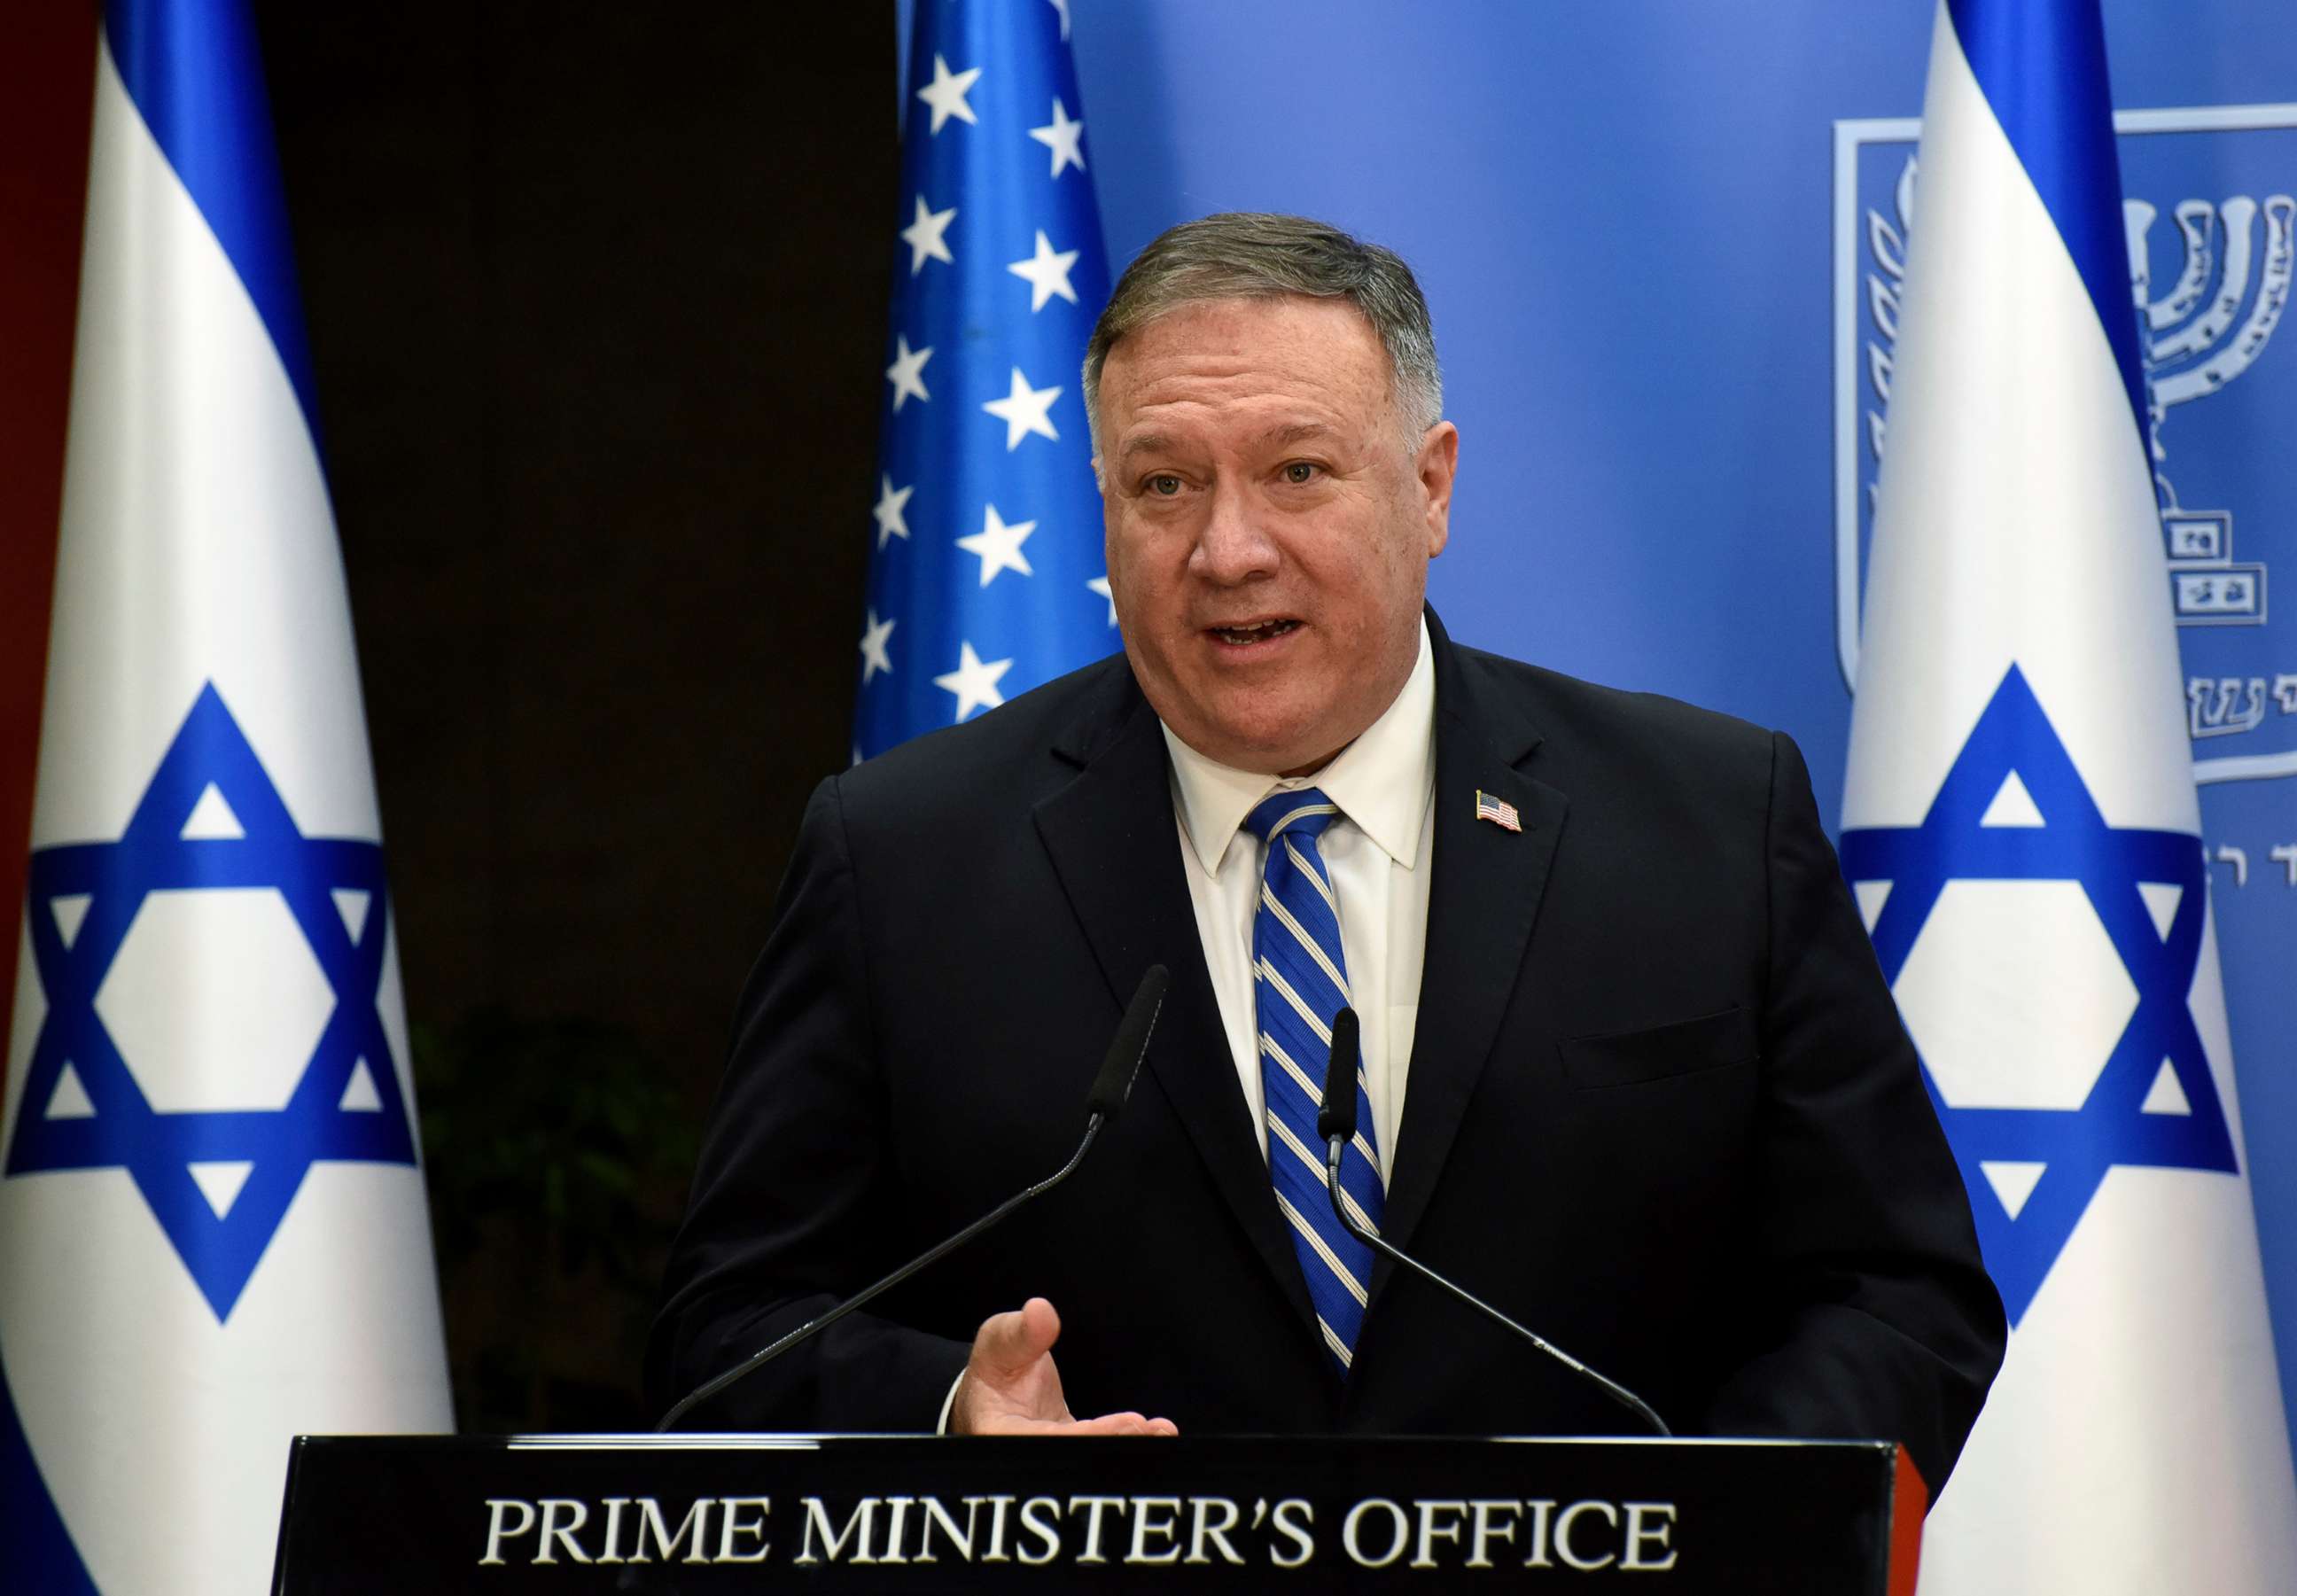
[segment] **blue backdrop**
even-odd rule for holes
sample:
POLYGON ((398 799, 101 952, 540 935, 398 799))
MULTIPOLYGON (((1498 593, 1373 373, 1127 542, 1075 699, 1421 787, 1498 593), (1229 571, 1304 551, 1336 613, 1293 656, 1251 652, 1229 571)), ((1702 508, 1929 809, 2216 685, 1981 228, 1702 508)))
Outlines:
MULTIPOLYGON (((1905 224, 1897 199, 1925 82, 1932 11, 1922 0, 1770 0, 1761 6, 1619 0, 1600 6, 1532 1, 1070 0, 1089 150, 1113 265, 1174 221, 1221 209, 1288 210, 1325 217, 1399 249, 1416 265, 1433 306, 1462 455, 1452 546, 1433 571, 1431 596, 1461 638, 1614 684, 1665 691, 1789 730, 1801 742, 1830 818, 1840 799, 1850 702, 1848 683, 1879 350, 1889 352, 1867 287, 1905 224)), ((2254 338, 2289 259, 2287 194, 2297 191, 2297 15, 2284 0, 2107 0, 2106 22, 2128 193, 2159 213, 2147 234, 2152 300, 2171 300, 2186 257, 2179 207, 2211 259, 2199 308, 2164 303, 2153 336, 2192 345, 2156 372, 2219 361, 2161 424, 2161 471, 2191 517, 2178 564, 2198 759, 2214 761, 2202 795, 2250 1163, 2285 1385, 2297 1371, 2297 775, 2273 773, 2297 761, 2297 640, 2267 605, 2274 566, 2297 583, 2297 465, 2287 444, 2297 383, 2297 328, 2254 338), (2246 281, 2224 284, 2246 225, 2246 281), (2225 326, 2209 315, 2221 284, 2234 296, 2225 326)))

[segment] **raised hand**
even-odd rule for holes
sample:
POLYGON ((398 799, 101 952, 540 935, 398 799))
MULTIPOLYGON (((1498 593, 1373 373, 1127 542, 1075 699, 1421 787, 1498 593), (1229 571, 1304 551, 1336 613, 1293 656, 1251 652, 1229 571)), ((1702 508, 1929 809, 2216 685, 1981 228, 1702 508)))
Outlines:
POLYGON ((950 1412, 950 1430, 958 1435, 1177 1435, 1177 1427, 1167 1419, 1127 1411, 1079 1420, 1068 1410, 1051 1349, 1060 1332, 1059 1318, 1049 1300, 1034 1296, 1019 1310, 991 1316, 980 1328, 950 1412))

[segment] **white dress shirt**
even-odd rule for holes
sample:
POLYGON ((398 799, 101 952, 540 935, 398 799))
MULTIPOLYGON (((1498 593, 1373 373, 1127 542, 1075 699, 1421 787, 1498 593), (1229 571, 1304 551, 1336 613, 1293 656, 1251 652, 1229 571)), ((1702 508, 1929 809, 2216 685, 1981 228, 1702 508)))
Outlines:
MULTIPOLYGON (((1205 958, 1255 1135, 1267 1153, 1252 949, 1263 871, 1263 844, 1241 823, 1271 792, 1316 786, 1341 810, 1318 840, 1338 899, 1343 955, 1361 1029, 1363 1073, 1369 1092, 1363 1123, 1374 1130, 1383 1181, 1392 1165, 1420 999, 1432 871, 1435 692, 1431 646, 1423 620, 1415 666, 1395 701, 1378 720, 1318 773, 1289 779, 1237 770, 1209 760, 1164 728, 1171 759, 1180 847, 1205 958)), ((1323 1060, 1305 1065, 1321 1081, 1323 1060)))

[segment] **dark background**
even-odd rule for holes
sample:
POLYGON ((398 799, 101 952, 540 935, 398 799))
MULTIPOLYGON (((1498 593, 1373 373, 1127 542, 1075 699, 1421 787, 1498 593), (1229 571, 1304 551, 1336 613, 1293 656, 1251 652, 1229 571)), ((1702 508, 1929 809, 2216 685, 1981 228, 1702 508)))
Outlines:
POLYGON ((484 0, 341 8, 265 0, 257 8, 317 374, 325 451, 344 551, 391 872, 459 1417, 465 1430, 642 1426, 636 1377, 643 1326, 742 978, 762 939, 788 843, 811 786, 847 761, 899 160, 890 4, 645 6, 484 0))

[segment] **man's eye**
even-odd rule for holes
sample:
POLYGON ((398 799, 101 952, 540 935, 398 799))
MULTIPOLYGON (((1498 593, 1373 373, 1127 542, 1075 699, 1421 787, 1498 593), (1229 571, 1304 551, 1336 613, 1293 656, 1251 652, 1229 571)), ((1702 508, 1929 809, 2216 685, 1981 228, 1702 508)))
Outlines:
POLYGON ((1311 463, 1296 461, 1286 465, 1281 470, 1285 481, 1295 485, 1305 484, 1314 480, 1318 468, 1311 463))
POLYGON ((1181 479, 1173 474, 1157 474, 1147 479, 1147 487, 1152 494, 1162 497, 1173 497, 1181 489, 1181 479))

